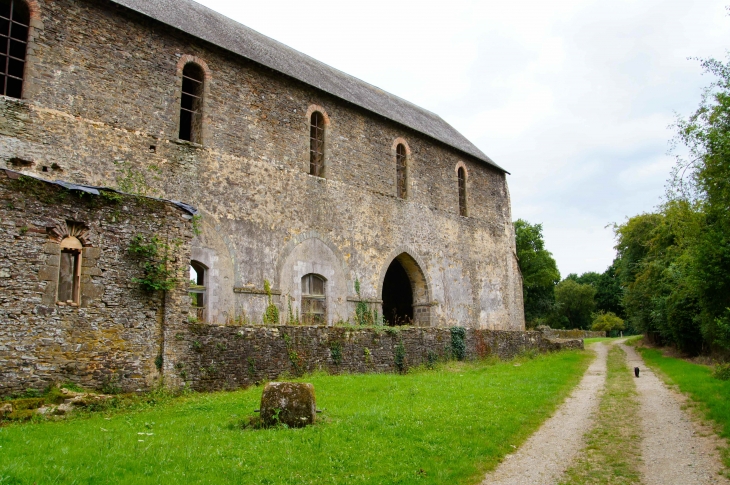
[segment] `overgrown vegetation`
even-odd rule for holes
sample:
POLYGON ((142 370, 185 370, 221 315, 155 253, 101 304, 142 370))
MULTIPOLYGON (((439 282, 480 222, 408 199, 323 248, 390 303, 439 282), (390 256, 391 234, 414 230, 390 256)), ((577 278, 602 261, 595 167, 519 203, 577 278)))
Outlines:
POLYGON ((459 484, 474 483, 538 428, 578 382, 590 359, 587 353, 571 351, 551 354, 524 361, 516 368, 512 362, 448 363, 432 371, 413 371, 408 374, 329 375, 317 374, 305 377, 316 387, 318 408, 325 410, 315 426, 299 429, 242 429, 237 424, 259 407, 261 386, 242 391, 189 395, 161 400, 155 404, 138 405, 131 413, 116 408, 80 419, 54 423, 34 423, 0 428, 0 483, 209 483, 213 476, 216 482, 237 483, 302 484, 342 483, 379 485, 386 483, 459 484))
POLYGON ((174 288, 177 283, 172 263, 172 246, 155 235, 148 239, 138 233, 131 241, 128 250, 133 255, 139 259, 141 267, 144 273, 142 278, 133 278, 132 281, 140 285, 144 290, 149 292, 160 291, 166 291, 174 288))
MULTIPOLYGON (((264 288, 267 298, 268 303, 265 311, 263 315, 262 320, 264 325, 279 325, 279 311, 277 306, 273 302, 270 284, 268 280, 264 280, 264 288)), ((291 310, 291 307, 288 308, 291 310)))
POLYGON ((595 427, 586 434, 586 446, 579 455, 575 463, 567 471, 561 485, 610 484, 632 484, 641 483, 641 475, 639 471, 641 451, 640 446, 641 434, 639 418, 640 405, 632 375, 627 366, 624 351, 615 344, 609 352, 607 362, 607 372, 605 392, 602 397, 595 427))
POLYGON ((466 356, 466 347, 465 343, 466 331, 463 327, 456 326, 450 328, 451 342, 451 352, 454 358, 460 361, 464 360, 466 356))

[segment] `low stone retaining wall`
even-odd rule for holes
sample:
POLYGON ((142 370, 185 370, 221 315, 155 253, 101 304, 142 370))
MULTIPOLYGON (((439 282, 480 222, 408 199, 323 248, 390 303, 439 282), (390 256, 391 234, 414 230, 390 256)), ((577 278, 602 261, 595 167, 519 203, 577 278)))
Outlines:
POLYGON ((313 326, 213 326, 196 324, 187 326, 187 331, 175 333, 174 346, 170 341, 165 366, 168 382, 188 385, 197 390, 234 389, 277 378, 283 374, 297 375, 321 369, 333 373, 397 372, 413 367, 451 358, 460 351, 466 361, 495 355, 506 360, 524 351, 546 352, 570 348, 583 348, 582 340, 564 340, 548 338, 541 332, 502 331, 463 329, 463 350, 459 351, 459 336, 454 337, 450 328, 424 328, 412 327, 387 329, 313 326))
POLYGON ((607 336, 605 331, 591 331, 576 329, 572 329, 568 330, 564 329, 555 329, 545 326, 539 326, 536 330, 543 333, 548 338, 571 339, 602 338, 607 336))

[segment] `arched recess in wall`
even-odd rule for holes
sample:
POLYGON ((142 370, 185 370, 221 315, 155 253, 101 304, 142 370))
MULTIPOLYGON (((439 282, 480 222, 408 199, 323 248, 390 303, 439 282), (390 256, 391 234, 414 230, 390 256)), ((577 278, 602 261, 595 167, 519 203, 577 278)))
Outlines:
POLYGON ((424 265, 410 248, 401 247, 396 249, 385 261, 379 280, 379 288, 381 297, 383 301, 383 315, 389 325, 414 324, 420 326, 431 326, 431 289, 424 270, 424 265))
POLYGON ((468 215, 468 206, 469 202, 468 193, 468 171, 466 165, 461 161, 456 164, 455 169, 457 182, 458 206, 458 214, 466 218, 468 215))
POLYGON ((339 320, 347 320, 349 308, 347 300, 350 275, 339 250, 329 241, 315 231, 309 231, 294 238, 287 244, 280 254, 277 266, 277 286, 281 290, 283 318, 287 318, 288 306, 286 298, 290 298, 293 312, 303 315, 305 309, 302 307, 303 289, 302 279, 309 274, 317 275, 326 281, 326 321, 329 326, 339 320))
POLYGON ((207 101, 209 97, 211 74, 206 62, 198 57, 185 55, 179 59, 177 66, 177 74, 179 81, 179 97, 180 95, 178 126, 178 139, 188 141, 202 145, 207 138, 208 117, 207 112, 207 101))
POLYGON ((235 305, 234 294, 236 259, 228 244, 217 227, 212 224, 215 220, 213 216, 203 213, 199 224, 200 234, 195 236, 191 242, 191 260, 196 262, 205 268, 205 293, 202 320, 212 323, 224 324, 226 320, 235 318, 235 305))
POLYGON ((402 137, 398 137, 394 141, 391 148, 391 153, 396 166, 395 175, 396 189, 395 194, 397 198, 404 199, 410 198, 411 194, 411 182, 410 184, 412 158, 410 148, 406 140, 402 137))
POLYGON ((322 106, 316 105, 310 105, 306 113, 306 118, 308 125, 308 148, 307 167, 306 171, 311 175, 324 178, 327 178, 327 166, 328 144, 330 125, 330 119, 326 111, 322 106))

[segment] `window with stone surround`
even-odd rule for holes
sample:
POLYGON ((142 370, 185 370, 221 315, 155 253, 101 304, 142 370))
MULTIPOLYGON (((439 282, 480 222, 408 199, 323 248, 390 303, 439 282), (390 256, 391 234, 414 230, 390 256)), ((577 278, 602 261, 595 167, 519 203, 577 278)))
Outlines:
POLYGON ((396 148, 396 171, 397 193, 397 197, 403 199, 407 198, 407 153, 405 145, 401 143, 399 143, 396 148))
POLYGON ((325 126, 325 120, 322 113, 316 111, 311 114, 310 123, 310 175, 321 177, 324 175, 324 148, 325 126))
POLYGON ((81 254, 83 246, 76 237, 68 236, 63 239, 60 246, 61 250, 60 254, 59 271, 57 290, 57 303, 61 305, 79 306, 80 301, 81 258, 81 254))
POLYGON ((27 4, 20 0, 0 0, 0 62, 2 66, 2 90, 1 94, 16 98, 21 98, 23 90, 23 85, 30 18, 30 12, 27 4))
POLYGON ((326 324, 326 283, 324 278, 315 274, 307 274, 302 279, 302 319, 304 323, 314 325, 326 324))
POLYGON ((182 74, 182 86, 180 116, 180 120, 179 139, 201 144, 202 138, 203 109, 203 100, 205 73, 202 67, 195 63, 189 62, 184 66, 182 74))
POLYGON ((207 268, 198 261, 190 261, 190 279, 189 294, 191 298, 191 305, 196 311, 196 316, 199 321, 205 321, 205 309, 207 301, 206 294, 206 278, 207 268))
POLYGON ((459 167, 457 171, 458 179, 458 187, 459 207, 459 211, 460 215, 466 217, 467 215, 467 204, 466 181, 466 172, 464 167, 459 167))

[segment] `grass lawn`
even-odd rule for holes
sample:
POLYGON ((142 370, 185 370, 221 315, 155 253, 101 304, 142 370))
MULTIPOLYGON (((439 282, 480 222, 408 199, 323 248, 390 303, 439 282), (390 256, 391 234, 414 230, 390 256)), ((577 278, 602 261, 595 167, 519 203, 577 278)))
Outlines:
MULTIPOLYGON (((691 363, 681 359, 663 356, 661 352, 655 349, 645 348, 638 348, 647 364, 653 368, 658 369, 670 384, 676 384, 682 392, 688 395, 699 406, 705 417, 715 422, 719 427, 721 436, 730 440, 730 381, 723 381, 713 377, 711 369, 705 366, 691 363)), ((726 448, 724 455, 724 462, 726 467, 730 468, 730 454, 726 448)))
POLYGON ((592 357, 588 352, 569 351, 505 362, 450 363, 431 371, 419 370, 406 375, 378 374, 332 376, 318 373, 302 379, 315 385, 318 408, 326 410, 317 425, 303 429, 241 429, 238 422, 258 408, 262 388, 179 397, 149 409, 93 415, 65 421, 33 423, 0 428, 0 484, 21 483, 227 483, 284 484, 440 484, 477 483, 485 471, 494 467, 513 447, 526 439, 553 411, 577 383, 592 357))

